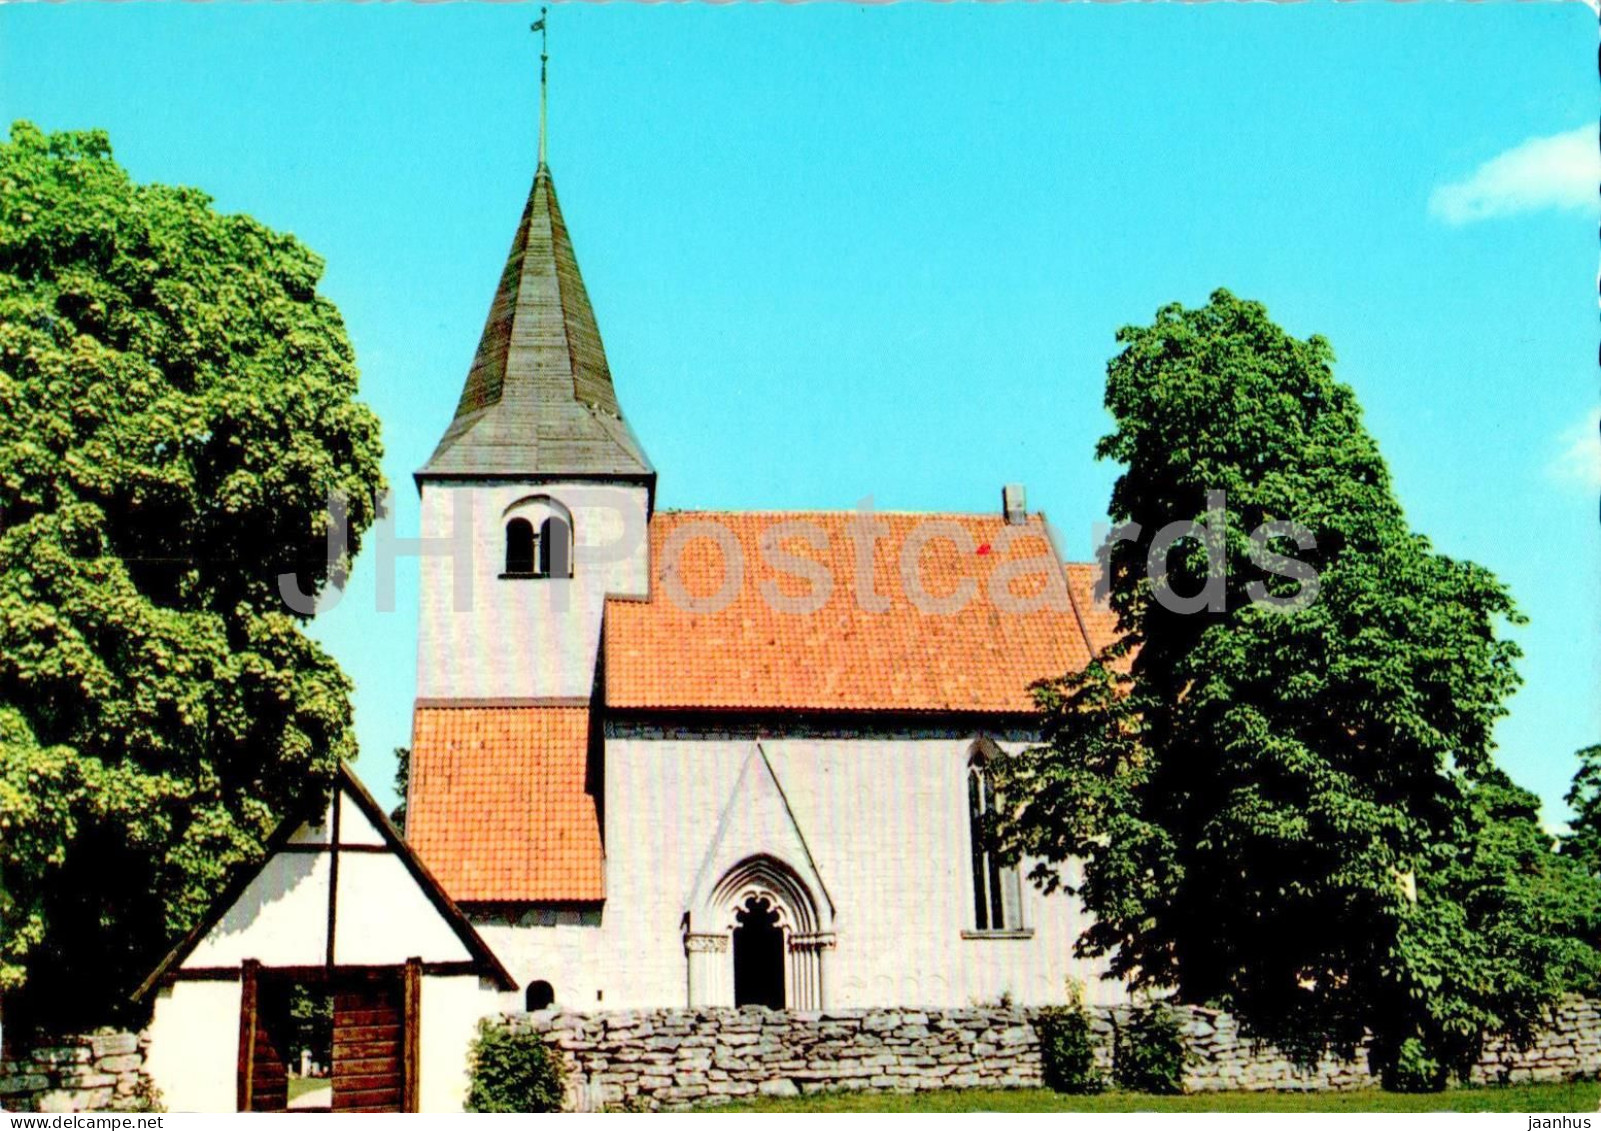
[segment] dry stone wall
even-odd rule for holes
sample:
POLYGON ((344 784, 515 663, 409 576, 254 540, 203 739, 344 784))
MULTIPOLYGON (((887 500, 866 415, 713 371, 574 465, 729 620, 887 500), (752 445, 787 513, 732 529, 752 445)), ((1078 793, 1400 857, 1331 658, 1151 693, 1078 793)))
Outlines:
POLYGON ((1586 1079, 1601 1077, 1601 999, 1569 995, 1564 1000, 1552 1024, 1541 1031, 1529 1049, 1519 1050, 1506 1041, 1492 1041, 1471 1074, 1472 1082, 1489 1084, 1586 1079))
MULTIPOLYGON (((1193 1060, 1186 1072, 1185 1085, 1187 1091, 1248 1090, 1345 1090, 1380 1086, 1377 1077, 1369 1071, 1365 1047, 1352 1062, 1326 1058, 1311 1070, 1300 1070, 1274 1048, 1260 1046, 1242 1036, 1232 1016, 1215 1011, 1189 1007, 1179 1011, 1193 1060)), ((1520 1050, 1508 1040, 1492 1040, 1471 1072, 1468 1080, 1479 1085, 1596 1078, 1601 1072, 1601 1001, 1569 994, 1529 1048, 1520 1050)), ((1109 1040, 1111 1024, 1124 1018, 1100 1019, 1109 1040)), ((1126 1011, 1108 1010, 1103 1013, 1126 1015, 1126 1011)))
MULTIPOLYGON (((514 1031, 537 1033, 563 1054, 569 1068, 567 1107, 574 1110, 679 1108, 725 1103, 757 1096, 790 1096, 821 1091, 912 1091, 965 1087, 1008 1088, 1041 1086, 1041 1061, 1033 1010, 978 1008, 776 1012, 763 1009, 688 1009, 576 1013, 553 1010, 505 1016, 503 1023, 514 1031)), ((1330 1058, 1310 1070, 1298 1068, 1278 1051, 1245 1038, 1230 1015, 1185 1006, 1176 1010, 1191 1053, 1184 1084, 1189 1091, 1344 1090, 1379 1086, 1363 1054, 1348 1062, 1330 1058)), ((1574 996, 1565 1000, 1550 1025, 1526 1051, 1495 1041, 1472 1073, 1474 1083, 1494 1083, 1591 1078, 1601 1074, 1601 1003, 1574 996)), ((1110 1073, 1115 1031, 1130 1019, 1126 1006, 1090 1010, 1103 1072, 1110 1073)))
POLYGON ((634 1011, 583 1014, 551 1011, 508 1016, 506 1023, 515 1031, 538 1032, 566 1055, 569 1071, 567 1107, 581 1111, 610 1107, 656 1109, 723 1103, 759 1095, 786 1096, 829 1090, 912 1090, 967 1087, 1035 1087, 1041 1082, 1039 1043, 1026 1013, 1016 1010, 857 1010, 820 1012, 774 1011, 756 1008, 634 1011))
POLYGON ((7 1051, 0 1059, 0 1110, 15 1112, 31 1111, 55 1113, 152 1110, 157 1098, 144 1067, 149 1038, 131 1032, 104 1031, 88 1035, 52 1038, 48 1044, 7 1051))

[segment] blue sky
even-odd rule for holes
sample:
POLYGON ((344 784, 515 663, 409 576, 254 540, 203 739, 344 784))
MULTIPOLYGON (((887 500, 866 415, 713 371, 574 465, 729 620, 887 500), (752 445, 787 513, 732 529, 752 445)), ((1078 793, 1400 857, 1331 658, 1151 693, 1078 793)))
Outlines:
MULTIPOLYGON (((1484 563, 1512 587, 1531 624, 1518 630, 1526 682, 1499 734, 1504 765, 1560 818, 1575 748, 1601 739, 1601 529, 1598 525, 1595 142, 1595 15, 1581 4, 1306 5, 558 6, 552 13, 551 163, 626 411, 659 469, 661 506, 721 508, 846 508, 870 494, 880 509, 990 511, 1004 481, 1021 481, 1061 531, 1070 556, 1088 558, 1116 470, 1091 458, 1109 422, 1099 402, 1116 329, 1175 299, 1194 306, 1220 285, 1262 301, 1291 332, 1329 336, 1388 459, 1410 520, 1445 552, 1484 563)), ((55 129, 103 127, 136 179, 188 184, 301 239, 328 261, 323 291, 342 308, 361 363, 363 394, 381 417, 401 536, 416 532, 412 480, 451 415, 533 170, 537 72, 529 5, 54 4, 0 6, 0 115, 55 129)), ((396 612, 376 612, 370 552, 341 603, 312 628, 356 681, 361 774, 387 797, 391 748, 408 741, 415 661, 416 563, 401 562, 396 612)))

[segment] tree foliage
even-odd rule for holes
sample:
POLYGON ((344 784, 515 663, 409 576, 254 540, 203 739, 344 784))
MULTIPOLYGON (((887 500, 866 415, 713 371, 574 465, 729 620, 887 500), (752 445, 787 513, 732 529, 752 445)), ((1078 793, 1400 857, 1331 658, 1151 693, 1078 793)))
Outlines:
POLYGON ((393 752, 396 762, 393 783, 398 802, 389 815, 391 821, 401 833, 405 834, 409 791, 410 761, 411 752, 409 747, 396 747, 393 752))
POLYGON ((0 150, 0 834, 0 914, 4 920, 0 988, 50 1000, 50 1019, 66 1025, 125 992, 163 946, 195 921, 230 870, 257 857, 276 821, 325 789, 340 759, 354 755, 347 680, 277 595, 277 575, 293 569, 308 593, 339 577, 348 560, 326 563, 327 495, 348 495, 352 555, 381 483, 377 420, 355 397, 357 372, 338 311, 315 291, 323 263, 293 239, 244 216, 220 216, 197 190, 132 183, 101 132, 47 134, 20 122, 0 150))
POLYGON ((1491 732, 1516 684, 1517 649, 1498 629, 1520 619, 1509 594, 1486 569, 1444 556, 1408 527, 1351 389, 1334 378, 1332 349, 1320 336, 1298 341, 1272 323, 1264 307, 1220 291, 1202 308, 1163 307, 1152 326, 1125 328, 1107 374, 1106 403, 1117 424, 1097 452, 1124 465, 1110 501, 1114 522, 1141 524, 1139 537, 1110 544, 1104 565, 1122 640, 1084 670, 1037 688, 1046 744, 996 764, 998 785, 1019 804, 1003 833, 1009 849, 1042 858, 1034 878, 1048 889, 1064 882, 1063 862, 1082 861, 1076 887, 1094 918, 1078 949, 1110 958, 1112 970, 1138 988, 1176 988, 1182 1000, 1230 1007, 1257 1033, 1309 1058, 1328 1048, 1349 1052, 1370 1028, 1385 1059, 1412 1037, 1443 1063, 1460 1065, 1487 1031, 1517 1031, 1595 960, 1579 937, 1596 923, 1596 891, 1551 851, 1532 801, 1494 769, 1491 732), (1159 529, 1178 520, 1202 521, 1201 535, 1174 544, 1165 583, 1152 580, 1147 557, 1159 529), (1250 538, 1264 522, 1298 522, 1316 537, 1303 549, 1282 536, 1250 538), (1198 594, 1210 583, 1218 589, 1216 608, 1183 614, 1163 598, 1198 594), (1274 551, 1316 569, 1315 591, 1275 566, 1274 551), (1257 595, 1312 598, 1295 610, 1250 599, 1257 595), (1207 496, 1225 492, 1221 514, 1207 496))
POLYGON ((1574 860, 1592 876, 1601 876, 1601 743, 1580 749, 1576 754, 1579 764, 1565 799, 1574 814, 1569 824, 1569 833, 1562 845, 1563 854, 1574 860))

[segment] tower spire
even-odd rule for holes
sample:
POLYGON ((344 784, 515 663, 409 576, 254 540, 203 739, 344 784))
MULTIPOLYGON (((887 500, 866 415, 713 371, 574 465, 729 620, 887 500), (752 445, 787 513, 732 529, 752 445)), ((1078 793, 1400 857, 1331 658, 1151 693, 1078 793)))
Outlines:
POLYGON ((538 139, 538 168, 542 170, 546 167, 547 90, 548 86, 548 53, 547 8, 541 7, 540 18, 530 25, 530 30, 538 32, 541 36, 540 69, 540 93, 538 139))

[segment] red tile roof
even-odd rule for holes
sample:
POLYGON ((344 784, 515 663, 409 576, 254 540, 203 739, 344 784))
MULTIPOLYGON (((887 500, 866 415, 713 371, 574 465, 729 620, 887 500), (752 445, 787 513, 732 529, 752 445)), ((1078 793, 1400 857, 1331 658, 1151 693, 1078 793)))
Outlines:
POLYGON ((1063 584, 1061 568, 1038 516, 1021 526, 1008 526, 1000 515, 877 514, 885 534, 875 542, 873 591, 890 602, 882 613, 862 608, 854 579, 857 541, 850 535, 851 512, 805 513, 658 512, 651 521, 652 587, 649 601, 615 598, 606 603, 606 705, 617 708, 829 709, 934 712, 1026 712, 1032 710, 1029 683, 1084 666, 1090 651, 1063 584), (780 611, 763 594, 773 586, 784 596, 801 597, 813 591, 807 581, 771 568, 761 550, 764 534, 787 523, 805 523, 820 531, 818 547, 785 533, 782 548, 819 566, 833 582, 826 603, 811 612, 780 611), (941 527, 964 538, 960 547, 943 537, 929 539, 918 556, 923 590, 938 599, 971 582, 973 594, 956 612, 932 611, 901 581, 908 538, 924 538, 941 527), (688 605, 716 594, 724 578, 723 549, 708 536, 690 537, 690 529, 720 528, 743 562, 743 582, 722 609, 701 612, 688 605), (1051 583, 1047 606, 1023 612, 997 599, 1001 563, 1033 559, 1037 567, 1012 578, 1007 588, 1014 598, 1037 597, 1051 583))
POLYGON ((1094 588, 1100 567, 1091 563, 1068 563, 1065 567, 1068 585, 1076 607, 1082 619, 1092 649, 1097 653, 1120 638, 1117 627, 1117 615, 1108 602, 1096 602, 1094 588))
POLYGON ((415 710, 406 838, 449 895, 458 902, 590 902, 604 899, 604 857, 596 798, 585 789, 591 726, 588 708, 564 706, 474 707, 419 707, 415 710))

